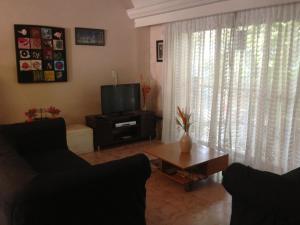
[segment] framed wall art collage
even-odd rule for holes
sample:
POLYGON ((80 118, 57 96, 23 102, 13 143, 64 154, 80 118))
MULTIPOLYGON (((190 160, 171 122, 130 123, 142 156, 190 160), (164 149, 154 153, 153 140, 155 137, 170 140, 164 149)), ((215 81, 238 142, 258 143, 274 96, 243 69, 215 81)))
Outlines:
MULTIPOLYGON (((18 83, 38 83, 61 82, 67 81, 67 66, 66 53, 65 30, 64 28, 45 26, 16 24, 14 26, 16 53, 18 83)), ((102 29, 80 28, 75 28, 75 37, 76 45, 88 45, 105 46, 105 31, 102 29)))
POLYGON ((65 35, 65 29, 61 28, 45 26, 25 25, 18 25, 14 25, 15 34, 16 56, 17 63, 18 83, 31 83, 54 82, 60 82, 67 81, 67 63, 66 58, 65 35))

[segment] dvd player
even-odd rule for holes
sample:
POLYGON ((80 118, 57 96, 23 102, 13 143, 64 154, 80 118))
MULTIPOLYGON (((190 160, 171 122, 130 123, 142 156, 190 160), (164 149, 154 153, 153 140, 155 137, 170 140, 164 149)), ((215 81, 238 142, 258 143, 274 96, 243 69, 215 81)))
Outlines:
POLYGON ((133 126, 137 124, 136 121, 127 121, 125 122, 115 123, 115 127, 117 128, 129 126, 133 126))

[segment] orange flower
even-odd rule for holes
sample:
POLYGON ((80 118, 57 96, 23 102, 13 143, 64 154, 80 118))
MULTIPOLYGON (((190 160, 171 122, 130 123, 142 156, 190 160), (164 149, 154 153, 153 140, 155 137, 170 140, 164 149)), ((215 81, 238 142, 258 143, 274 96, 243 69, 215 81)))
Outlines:
POLYGON ((145 83, 144 79, 142 75, 140 75, 141 81, 141 86, 143 98, 143 103, 145 106, 146 102, 146 98, 148 94, 149 94, 151 90, 151 86, 145 83))
POLYGON ((177 113, 178 117, 176 119, 176 123, 186 132, 188 132, 191 124, 190 122, 190 118, 191 114, 189 113, 184 112, 178 105, 177 107, 177 113))
POLYGON ((151 87, 150 86, 146 84, 142 84, 142 91, 144 95, 146 95, 150 93, 151 89, 151 87))

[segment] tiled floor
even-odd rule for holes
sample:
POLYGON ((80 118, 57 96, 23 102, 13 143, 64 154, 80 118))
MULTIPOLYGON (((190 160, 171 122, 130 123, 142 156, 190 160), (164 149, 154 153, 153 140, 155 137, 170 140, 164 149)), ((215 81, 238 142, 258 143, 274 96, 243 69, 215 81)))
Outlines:
MULTIPOLYGON (((231 209, 231 198, 226 192, 220 183, 216 182, 217 178, 210 178, 207 180, 199 183, 198 187, 191 192, 185 192, 182 186, 167 178, 162 175, 154 168, 151 176, 147 183, 147 210, 146 208, 147 225, 229 225, 231 209)), ((118 159, 141 152, 145 149, 160 144, 159 142, 155 141, 151 143, 147 142, 143 142, 91 153, 82 155, 80 156, 92 164, 96 164, 116 159, 118 159)))

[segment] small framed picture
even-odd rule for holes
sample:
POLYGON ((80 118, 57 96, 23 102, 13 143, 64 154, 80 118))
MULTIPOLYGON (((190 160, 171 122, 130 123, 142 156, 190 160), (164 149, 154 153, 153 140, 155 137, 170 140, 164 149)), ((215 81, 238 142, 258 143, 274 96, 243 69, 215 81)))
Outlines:
POLYGON ((163 62, 163 40, 157 40, 156 43, 156 52, 157 62, 163 62))
POLYGON ((81 28, 80 28, 75 27, 75 39, 76 45, 88 45, 101 46, 105 46, 105 31, 102 29, 81 28))

